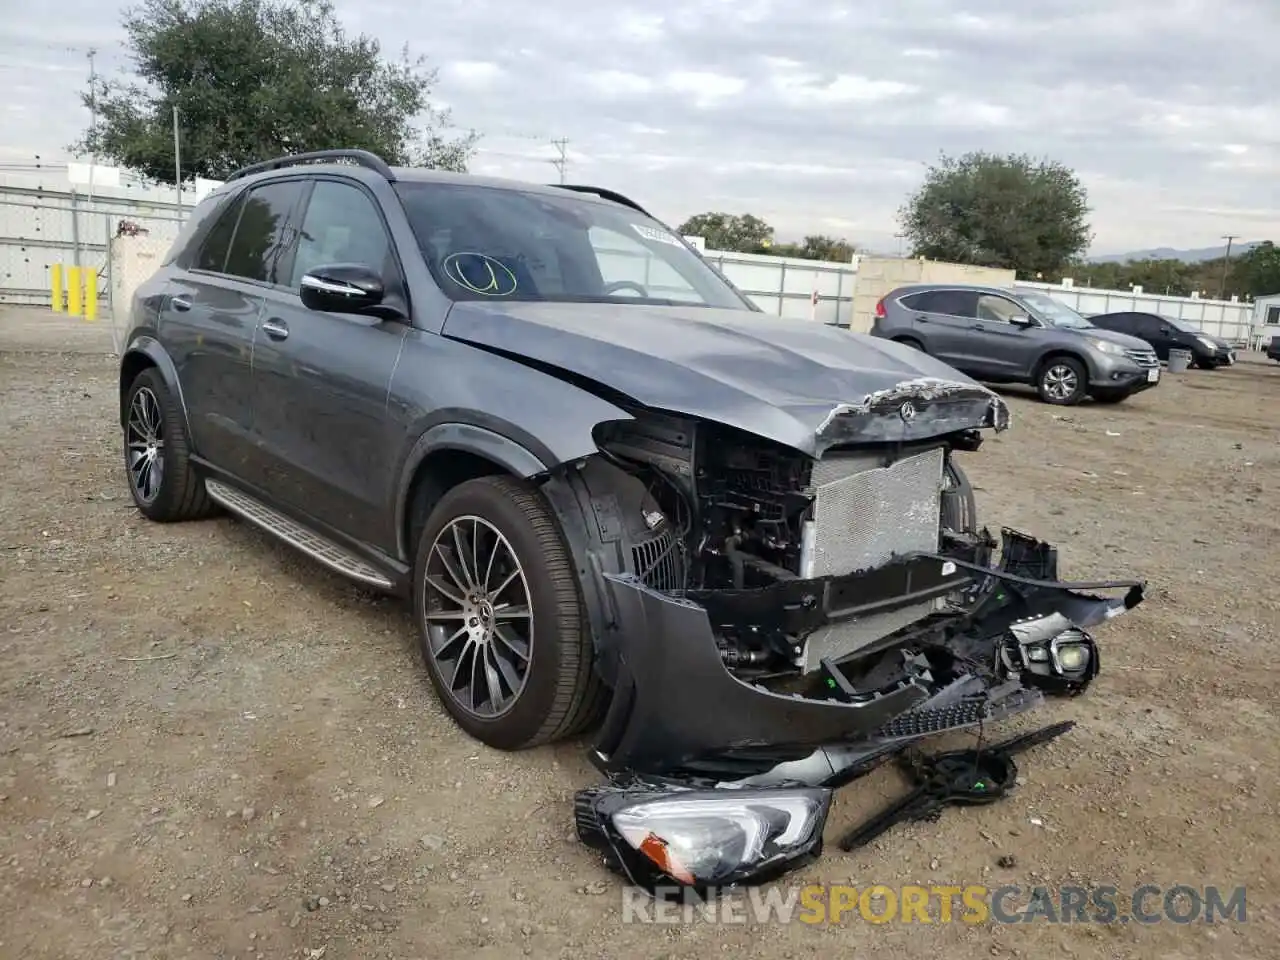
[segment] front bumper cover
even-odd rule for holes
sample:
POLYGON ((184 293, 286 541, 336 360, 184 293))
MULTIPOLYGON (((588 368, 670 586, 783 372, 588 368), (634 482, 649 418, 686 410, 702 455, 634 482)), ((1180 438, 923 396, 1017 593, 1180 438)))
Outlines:
MULTIPOLYGON (((1017 635, 1010 628, 1020 623, 1053 623, 1082 632, 1140 604, 1144 586, 1139 580, 1069 583, 1056 580, 1056 553, 1050 545, 1006 529, 1000 566, 992 567, 933 554, 918 556, 963 568, 976 578, 966 610, 926 626, 951 647, 970 647, 976 660, 990 659, 990 671, 977 670, 942 688, 906 678, 880 689, 834 692, 826 698, 778 693, 738 678, 725 667, 704 605, 654 591, 633 577, 606 577, 620 664, 614 695, 593 752, 593 762, 610 776, 640 775, 719 782, 801 781, 812 785, 835 784, 854 776, 860 764, 925 736, 1000 718, 1039 704, 1042 692, 1077 692, 1037 683, 1035 676, 999 677, 998 663, 1003 638, 1017 635), (1124 591, 1122 596, 1104 597, 1085 591, 1124 591)), ((1095 651, 1086 682, 1098 671, 1095 651)))

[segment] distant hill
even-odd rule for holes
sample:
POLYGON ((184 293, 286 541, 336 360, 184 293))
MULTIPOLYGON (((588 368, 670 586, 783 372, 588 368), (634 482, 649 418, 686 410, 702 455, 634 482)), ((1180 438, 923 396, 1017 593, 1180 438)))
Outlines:
MULTIPOLYGON (((1179 260, 1190 263, 1200 262, 1222 258, 1226 255, 1227 249, 1225 244, 1217 247, 1194 249, 1176 249, 1164 247, 1123 253, 1094 256, 1089 258, 1090 262, 1101 263, 1121 263, 1132 260, 1165 259, 1179 260)), ((1262 241, 1249 241, 1242 243, 1233 243, 1231 249, 1232 256, 1246 252, 1259 244, 1262 241)))

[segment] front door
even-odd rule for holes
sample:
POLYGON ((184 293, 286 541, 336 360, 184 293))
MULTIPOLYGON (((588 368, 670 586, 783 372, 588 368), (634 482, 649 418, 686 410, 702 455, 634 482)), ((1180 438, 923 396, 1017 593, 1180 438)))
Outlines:
POLYGON ((254 424, 260 451, 260 467, 254 482, 278 503, 352 538, 389 550, 396 544, 385 503, 388 480, 404 436, 386 417, 387 393, 408 324, 374 317, 313 311, 303 306, 298 293, 301 277, 311 267, 336 263, 360 263, 382 271, 388 289, 403 293, 403 282, 385 224, 373 198, 356 182, 339 178, 317 178, 304 211, 296 250, 277 285, 266 294, 254 355, 253 386, 254 424))
POLYGON ((1031 325, 1014 323, 1014 319, 1030 317, 1027 309, 1008 297, 984 292, 978 298, 970 339, 970 363, 977 372, 995 379, 1019 379, 1029 373, 1041 327, 1034 319, 1031 325))

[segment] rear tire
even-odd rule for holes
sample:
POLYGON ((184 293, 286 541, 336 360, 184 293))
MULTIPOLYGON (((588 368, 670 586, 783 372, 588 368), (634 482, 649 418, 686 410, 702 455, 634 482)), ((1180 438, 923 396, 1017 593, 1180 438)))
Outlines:
POLYGON ((595 672, 593 649, 575 569, 554 515, 541 494, 533 486, 508 476, 488 476, 464 482, 445 493, 427 518, 419 539, 414 574, 413 607, 424 662, 442 705, 466 733, 493 748, 509 751, 533 747, 577 733, 600 717, 607 692, 595 672))
POLYGON ((1036 385, 1040 397, 1044 402, 1055 405, 1073 405, 1079 403, 1087 394, 1088 389, 1087 372, 1082 362, 1073 357, 1061 355, 1051 357, 1044 362, 1037 376, 1036 385))
POLYGON ((139 511, 150 520, 158 522, 179 522, 205 518, 217 512, 217 507, 208 496, 204 481, 190 460, 190 447, 181 408, 159 371, 152 367, 141 371, 128 386, 122 402, 122 422, 125 463, 130 492, 139 511))

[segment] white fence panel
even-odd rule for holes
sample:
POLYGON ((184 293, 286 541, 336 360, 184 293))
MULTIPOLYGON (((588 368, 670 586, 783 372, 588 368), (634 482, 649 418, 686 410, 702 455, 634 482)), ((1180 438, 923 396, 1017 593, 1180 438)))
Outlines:
POLYGON ((1186 322, 1213 336, 1218 336, 1235 343, 1247 343, 1255 339, 1258 331, 1254 330, 1253 304, 1249 303, 1182 297, 1125 291, 1115 291, 1018 281, 1014 290, 1032 290, 1048 294, 1060 300, 1086 316, 1121 311, 1131 311, 1153 313, 1186 322))

